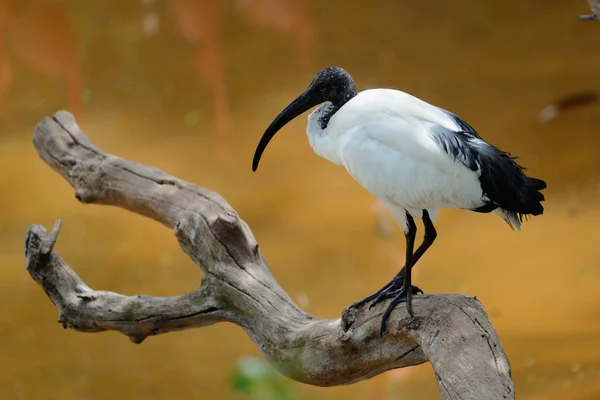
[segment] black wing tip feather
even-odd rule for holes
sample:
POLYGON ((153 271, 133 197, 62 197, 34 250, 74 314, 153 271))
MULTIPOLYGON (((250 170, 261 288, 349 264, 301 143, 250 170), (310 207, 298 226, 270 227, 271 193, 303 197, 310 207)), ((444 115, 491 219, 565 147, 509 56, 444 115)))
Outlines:
POLYGON ((540 179, 527 177, 526 182, 527 185, 537 190, 541 190, 546 189, 547 185, 545 181, 540 179))
POLYGON ((544 208, 541 203, 546 199, 541 192, 547 185, 544 180, 529 177, 525 175, 523 167, 516 162, 515 158, 491 145, 486 143, 486 146, 479 149, 479 159, 481 167, 480 181, 483 191, 492 203, 508 212, 516 214, 520 220, 527 215, 542 215, 544 208))
POLYGON ((529 213, 533 215, 538 215, 542 214, 544 209, 541 203, 545 200, 544 194, 541 191, 547 187, 546 181, 540 179, 524 176, 523 193, 523 199, 525 203, 530 203, 533 211, 529 213))
POLYGON ((480 172, 479 178, 484 195, 489 199, 489 203, 473 211, 482 212, 490 212, 497 208, 501 208, 507 213, 516 217, 521 221, 530 215, 534 216, 543 214, 544 208, 541 203, 544 199, 544 195, 540 191, 546 188, 546 182, 540 179, 527 177, 524 172, 525 168, 517 163, 517 157, 499 149, 483 140, 472 126, 455 114, 440 108, 450 118, 456 123, 459 129, 458 131, 452 131, 440 126, 430 132, 446 152, 471 170, 480 172))
POLYGON ((517 220, 521 223, 528 221, 530 217, 535 216, 543 215, 544 211, 544 206, 540 203, 544 201, 544 195, 538 191, 546 188, 546 182, 542 180, 534 178, 525 177, 525 184, 528 188, 528 196, 523 198, 521 204, 514 208, 512 207, 502 207, 508 218, 508 220, 517 220))
POLYGON ((522 182, 520 186, 517 190, 517 196, 514 198, 515 202, 510 202, 502 206, 501 207, 507 211, 516 214, 520 221, 527 220, 529 216, 538 216, 543 214, 544 210, 542 203, 545 199, 544 194, 540 192, 547 187, 546 182, 536 178, 532 178, 522 175, 522 182))

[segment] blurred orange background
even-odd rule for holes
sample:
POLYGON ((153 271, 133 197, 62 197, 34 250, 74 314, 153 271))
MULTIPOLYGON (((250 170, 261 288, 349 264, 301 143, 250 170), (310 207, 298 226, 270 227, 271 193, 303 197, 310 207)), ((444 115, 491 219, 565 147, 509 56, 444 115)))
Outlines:
MULTIPOLYGON (((0 399, 135 399, 244 398, 231 388, 230 376, 240 356, 261 354, 240 328, 227 324, 154 337, 137 346, 116 332, 88 335, 61 329, 54 307, 24 269, 23 242, 28 224, 37 223, 50 228, 56 218, 64 221, 56 249, 90 287, 127 294, 174 295, 198 288, 200 270, 181 252, 172 232, 152 221, 116 208, 78 204, 69 185, 38 158, 30 140, 39 119, 64 108, 73 112, 90 139, 105 151, 156 167, 222 194, 250 225, 277 280, 300 305, 317 317, 336 318, 346 305, 369 294, 388 281, 403 264, 404 239, 386 211, 343 170, 312 154, 304 133, 306 118, 297 118, 270 145, 256 174, 251 172, 251 158, 262 132, 285 105, 305 88, 314 74, 326 65, 339 65, 353 75, 359 89, 386 87, 403 90, 464 117, 487 140, 517 156, 533 176, 547 180, 545 216, 533 218, 518 234, 496 216, 444 209, 437 224, 439 239, 415 269, 415 283, 429 293, 454 292, 477 296, 488 310, 511 362, 518 399, 600 399, 600 235, 595 231, 600 222, 600 105, 591 104, 573 108, 542 124, 537 113, 556 98, 581 91, 600 90, 600 24, 576 19, 589 11, 585 1, 423 2, 408 1, 224 0, 0 0, 0 304, 0 399)), ((346 387, 320 389, 285 380, 297 398, 336 399, 439 399, 430 365, 388 372, 368 381, 346 387)))

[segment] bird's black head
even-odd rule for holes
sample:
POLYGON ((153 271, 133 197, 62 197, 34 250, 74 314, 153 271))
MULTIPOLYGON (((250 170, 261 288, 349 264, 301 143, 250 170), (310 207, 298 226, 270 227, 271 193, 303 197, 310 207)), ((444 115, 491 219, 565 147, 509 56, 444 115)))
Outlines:
POLYGON ((271 123, 264 133, 258 145, 254 156, 252 170, 256 171, 261 156, 269 142, 280 129, 293 119, 313 107, 324 102, 328 101, 332 103, 332 109, 329 114, 329 117, 347 102, 356 95, 356 88, 352 77, 343 69, 339 67, 327 67, 319 72, 313 79, 307 89, 288 105, 271 123))
POLYGON ((318 92, 323 100, 322 102, 327 101, 331 102, 335 106, 340 107, 346 102, 356 95, 356 88, 352 77, 343 69, 339 67, 327 67, 319 72, 313 79, 307 90, 313 90, 318 92))

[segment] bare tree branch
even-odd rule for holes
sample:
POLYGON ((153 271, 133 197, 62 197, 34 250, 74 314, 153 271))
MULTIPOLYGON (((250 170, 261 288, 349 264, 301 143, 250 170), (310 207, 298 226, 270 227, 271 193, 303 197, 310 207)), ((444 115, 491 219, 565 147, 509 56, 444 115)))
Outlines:
POLYGON ((298 307, 278 284, 266 264, 250 229, 225 200, 215 193, 180 180, 161 171, 105 153, 91 143, 68 112, 60 111, 52 118, 45 118, 38 124, 33 137, 34 146, 43 160, 75 188, 76 196, 81 202, 114 205, 151 218, 173 229, 182 249, 203 271, 201 287, 190 293, 174 297, 126 296, 111 292, 94 290, 87 286, 53 249, 60 229, 59 220, 49 236, 43 227, 32 224, 27 233, 25 248, 28 271, 56 306, 63 327, 84 332, 117 331, 126 335, 135 343, 141 343, 147 336, 209 325, 224 321, 233 323, 243 328, 269 361, 282 373, 295 380, 318 386, 344 385, 369 378, 391 369, 416 365, 428 361, 432 364, 443 399, 514 399, 514 393, 509 364, 498 337, 479 300, 461 295, 419 295, 414 298, 414 318, 410 318, 404 307, 398 307, 390 317, 387 334, 380 338, 379 325, 385 302, 371 309, 345 309, 340 319, 325 320, 309 315, 298 307))
POLYGON ((587 0, 588 3, 590 8, 591 13, 587 15, 580 15, 579 19, 582 20, 600 20, 600 0, 587 0))

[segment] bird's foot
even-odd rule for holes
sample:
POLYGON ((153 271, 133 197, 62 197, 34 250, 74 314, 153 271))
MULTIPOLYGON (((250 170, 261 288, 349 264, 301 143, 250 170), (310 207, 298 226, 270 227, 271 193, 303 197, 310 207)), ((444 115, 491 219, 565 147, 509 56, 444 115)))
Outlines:
MULTIPOLYGON (((395 297, 399 294, 403 287, 404 280, 402 275, 393 279, 387 284, 379 290, 373 294, 365 298, 354 303, 348 307, 350 309, 359 308, 368 303, 371 302, 369 309, 373 307, 384 300, 395 297)), ((411 290, 412 294, 422 294, 424 293, 418 286, 411 285, 411 290)))
POLYGON ((361 300, 357 301, 347 308, 352 309, 359 308, 375 299, 379 297, 381 293, 386 292, 387 294, 388 289, 393 285, 394 279, 387 284, 379 290, 373 294, 368 296, 365 298, 361 300))
POLYGON ((402 287, 402 282, 398 283, 398 279, 403 279, 396 277, 390 281, 383 287, 371 295, 366 297, 363 299, 352 303, 348 309, 359 308, 372 301, 373 300, 378 300, 380 295, 396 290, 402 287))
MULTIPOLYGON (((404 280, 402 276, 396 277, 387 285, 369 298, 374 299, 370 305, 369 309, 373 308, 374 306, 387 299, 392 298, 396 298, 402 291, 406 289, 404 284, 404 280)), ((419 294, 424 292, 418 287, 411 284, 410 289, 411 294, 419 294)))
POLYGON ((383 335, 386 329, 387 321, 393 310, 398 303, 402 302, 406 302, 407 311, 410 316, 413 317, 412 302, 412 295, 418 293, 419 291, 422 293, 419 288, 411 285, 410 290, 408 288, 404 287, 392 293, 388 293, 385 297, 394 295, 392 301, 388 305, 382 317, 380 331, 380 336, 384 336, 383 335))
MULTIPOLYGON (((385 300, 389 299, 393 299, 397 297, 404 289, 401 281, 399 289, 394 289, 387 291, 383 291, 377 295, 369 307, 369 309, 373 308, 378 304, 385 300)), ((411 294, 424 294, 420 287, 414 285, 410 285, 410 290, 411 294)))

